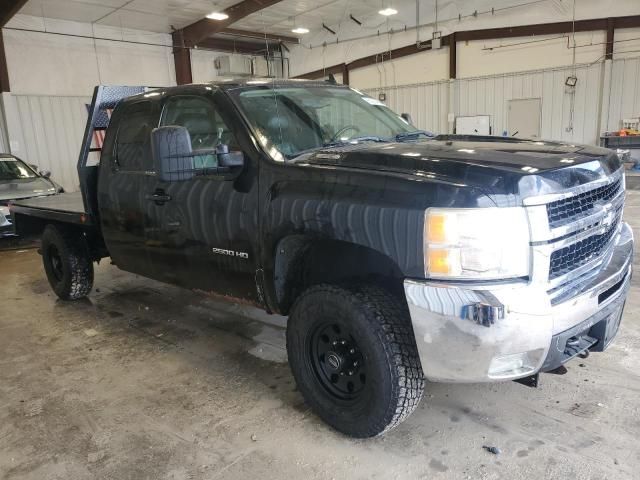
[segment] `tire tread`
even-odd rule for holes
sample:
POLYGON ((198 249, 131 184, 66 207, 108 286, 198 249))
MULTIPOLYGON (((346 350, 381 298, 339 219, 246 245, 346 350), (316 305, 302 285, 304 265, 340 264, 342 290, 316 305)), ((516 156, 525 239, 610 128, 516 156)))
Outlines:
POLYGON ((341 302, 356 303, 358 307, 365 310, 365 315, 372 329, 384 349, 393 382, 390 402, 383 416, 361 427, 359 431, 349 433, 354 436, 364 438, 382 435, 391 430, 404 421, 417 407, 423 395, 425 383, 409 313, 405 301, 380 287, 360 284, 352 284, 344 286, 321 284, 309 288, 297 299, 292 311, 292 316, 298 314, 303 315, 307 312, 295 308, 305 304, 305 299, 310 296, 333 297, 341 302))
POLYGON ((85 297, 92 291, 94 276, 93 264, 85 238, 79 232, 57 227, 53 225, 48 225, 43 234, 43 243, 49 242, 57 245, 64 262, 68 262, 70 268, 71 278, 68 285, 61 285, 60 288, 52 284, 53 289, 60 298, 64 300, 77 300, 85 297))

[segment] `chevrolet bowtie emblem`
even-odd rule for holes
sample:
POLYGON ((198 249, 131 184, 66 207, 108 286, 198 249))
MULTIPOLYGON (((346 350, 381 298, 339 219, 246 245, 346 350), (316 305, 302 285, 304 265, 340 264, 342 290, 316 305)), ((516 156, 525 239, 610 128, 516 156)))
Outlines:
POLYGON ((605 205, 603 205, 603 209, 605 213, 600 225, 608 229, 613 223, 615 216, 615 214, 610 203, 605 205))

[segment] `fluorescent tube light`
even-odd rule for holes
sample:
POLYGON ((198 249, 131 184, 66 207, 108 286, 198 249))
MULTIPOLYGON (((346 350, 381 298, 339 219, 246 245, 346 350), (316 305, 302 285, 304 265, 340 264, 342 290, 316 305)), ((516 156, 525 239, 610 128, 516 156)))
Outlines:
POLYGON ((212 12, 206 16, 207 18, 220 21, 228 19, 229 17, 230 16, 225 13, 221 12, 212 12))
POLYGON ((378 13, 384 16, 389 16, 397 14, 398 12, 397 10, 391 7, 387 7, 379 11, 378 13))

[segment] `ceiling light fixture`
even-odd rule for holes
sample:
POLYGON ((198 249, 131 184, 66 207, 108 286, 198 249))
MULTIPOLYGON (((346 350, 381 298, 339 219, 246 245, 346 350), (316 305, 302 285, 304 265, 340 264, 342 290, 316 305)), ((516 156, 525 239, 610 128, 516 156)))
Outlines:
POLYGON ((206 17, 210 19, 220 21, 228 19, 229 17, 230 16, 225 13, 221 12, 213 12, 209 14, 206 17))
POLYGON ((309 33, 309 29, 308 29, 304 27, 297 27, 291 30, 293 33, 300 34, 305 34, 309 33))
POLYGON ((381 15, 386 16, 391 16, 397 14, 398 12, 397 10, 391 7, 387 7, 377 12, 381 15))

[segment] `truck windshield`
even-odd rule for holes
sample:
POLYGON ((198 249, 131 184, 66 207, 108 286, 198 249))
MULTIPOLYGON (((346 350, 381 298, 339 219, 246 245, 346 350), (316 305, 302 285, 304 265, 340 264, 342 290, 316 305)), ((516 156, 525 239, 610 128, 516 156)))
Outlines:
POLYGON ((32 178, 36 177, 36 174, 26 165, 21 161, 15 158, 5 157, 0 159, 0 181, 5 180, 14 180, 32 178))
POLYGON ((336 86, 302 85, 298 86, 284 85, 257 85, 237 89, 230 92, 254 128, 261 142, 267 147, 274 158, 282 160, 293 158, 307 151, 359 141, 386 141, 395 140, 396 136, 417 131, 414 127, 379 101, 349 88, 336 86))

